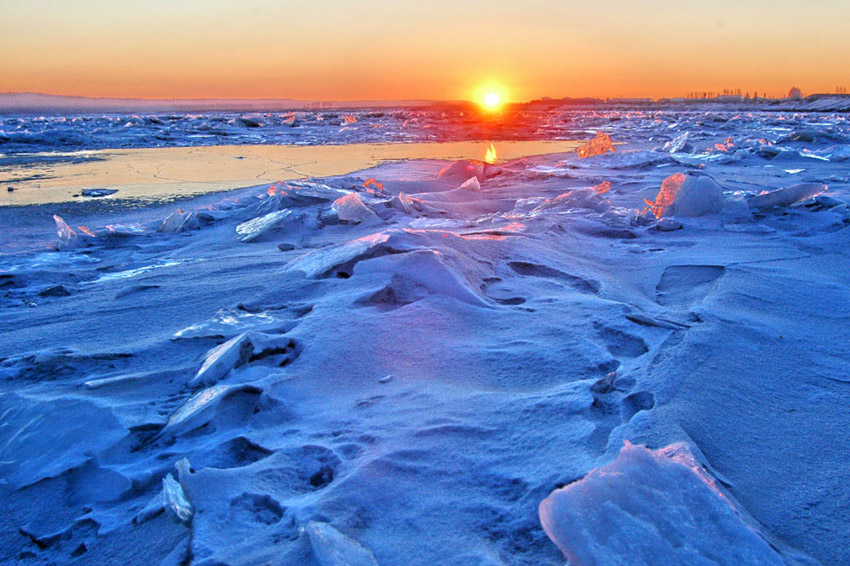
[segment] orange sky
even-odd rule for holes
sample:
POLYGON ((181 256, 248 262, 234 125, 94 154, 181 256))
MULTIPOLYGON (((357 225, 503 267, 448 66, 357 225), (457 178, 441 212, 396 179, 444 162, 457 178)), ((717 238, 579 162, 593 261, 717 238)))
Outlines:
POLYGON ((302 0, 147 0, 133 3, 115 0, 0 0, 0 92, 30 91, 72 95, 159 98, 225 97, 237 98, 364 99, 477 99, 483 85, 493 85, 506 99, 518 101, 545 96, 681 96, 689 92, 733 88, 782 96, 795 84, 807 93, 832 91, 839 85, 850 86, 850 32, 850 3, 845 0, 707 0, 703 2, 647 0, 597 0, 582 2, 547 0, 506 1, 302 0))

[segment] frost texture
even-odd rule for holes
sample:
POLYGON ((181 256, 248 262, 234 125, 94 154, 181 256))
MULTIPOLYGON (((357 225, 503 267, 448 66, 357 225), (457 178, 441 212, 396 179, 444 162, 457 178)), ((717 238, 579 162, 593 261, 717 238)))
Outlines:
POLYGON ((583 146, 576 149, 579 158, 585 158, 610 152, 617 152, 609 135, 603 132, 599 131, 593 139, 583 146))
POLYGON ((719 491, 711 477, 705 473, 684 445, 672 445, 656 451, 627 443, 613 463, 592 471, 582 479, 554 492, 540 504, 540 519, 547 534, 570 561, 571 566, 699 566, 782 565, 783 561, 765 540, 744 521, 732 503, 719 491))

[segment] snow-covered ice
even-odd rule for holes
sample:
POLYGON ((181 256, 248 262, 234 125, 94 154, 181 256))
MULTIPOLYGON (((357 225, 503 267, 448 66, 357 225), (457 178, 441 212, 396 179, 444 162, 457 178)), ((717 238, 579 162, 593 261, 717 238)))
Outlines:
MULTIPOLYGON (((114 195, 51 206, 0 207, 0 501, 0 563, 45 564, 503 565, 624 564, 848 564, 850 345, 850 175, 845 167, 850 124, 846 114, 668 110, 602 111, 555 109, 546 118, 518 116, 500 135, 562 137, 587 142, 604 130, 617 150, 584 158, 574 151, 503 161, 394 161, 338 177, 289 181, 162 203, 139 203, 114 195)), ((188 145, 192 135, 331 143, 443 139, 463 116, 402 110, 344 114, 321 111, 287 114, 68 117, 66 121, 3 118, 11 154, 31 146, 159 145, 152 131, 188 145)))

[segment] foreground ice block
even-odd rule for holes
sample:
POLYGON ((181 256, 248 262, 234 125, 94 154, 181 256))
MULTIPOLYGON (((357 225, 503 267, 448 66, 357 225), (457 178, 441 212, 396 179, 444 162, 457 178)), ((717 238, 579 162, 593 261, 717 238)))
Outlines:
POLYGON ((347 536, 334 527, 326 523, 314 521, 310 521, 304 529, 308 536, 316 559, 320 566, 377 566, 378 564, 372 552, 357 541, 347 536))
POLYGON ((571 566, 699 566, 782 565, 783 561, 776 551, 747 523, 731 501, 717 488, 712 478, 704 471, 684 445, 676 444, 657 450, 626 443, 613 463, 592 471, 582 479, 554 492, 540 503, 539 513, 544 530, 569 560, 571 566))

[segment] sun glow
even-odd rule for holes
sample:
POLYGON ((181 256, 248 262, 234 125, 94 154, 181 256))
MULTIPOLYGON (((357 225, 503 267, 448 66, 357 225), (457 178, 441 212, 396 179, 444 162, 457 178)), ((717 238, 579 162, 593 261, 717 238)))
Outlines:
POLYGON ((482 100, 482 104, 485 109, 489 111, 493 111, 497 110, 501 107, 502 103, 501 98, 498 93, 492 91, 485 94, 482 100))

